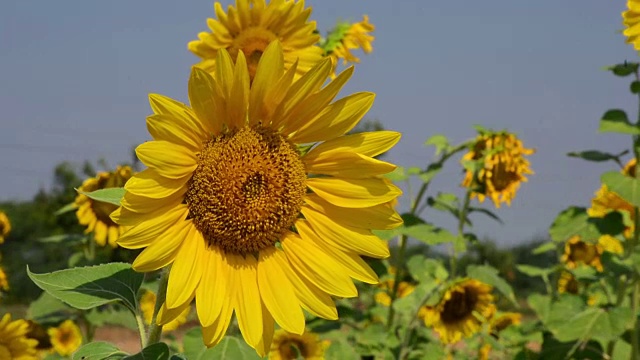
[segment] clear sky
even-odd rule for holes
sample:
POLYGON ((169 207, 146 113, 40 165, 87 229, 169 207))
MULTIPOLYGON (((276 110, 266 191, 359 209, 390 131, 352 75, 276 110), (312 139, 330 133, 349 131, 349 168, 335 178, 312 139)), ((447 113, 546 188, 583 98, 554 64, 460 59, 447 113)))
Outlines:
MULTIPOLYGON (((477 234, 490 236, 507 245, 525 241, 545 231, 559 211, 571 204, 587 206, 599 183, 599 173, 614 168, 614 164, 593 164, 564 156, 568 151, 598 148, 614 152, 628 148, 630 140, 621 135, 597 134, 599 117, 609 108, 624 108, 634 117, 637 100, 628 93, 628 82, 599 69, 603 66, 638 57, 619 32, 625 1, 489 0, 485 1, 405 0, 310 0, 312 16, 323 33, 334 25, 337 18, 357 20, 367 13, 376 27, 374 53, 363 58, 344 92, 373 91, 378 95, 368 117, 380 120, 387 128, 403 132, 403 138, 386 159, 404 166, 422 166, 433 159, 433 150, 422 146, 427 137, 440 132, 456 142, 475 136, 472 124, 517 132, 527 146, 538 150, 530 159, 535 173, 521 189, 512 206, 498 210, 506 225, 480 219, 475 223, 477 234)), ((198 59, 186 49, 186 44, 206 28, 206 17, 214 17, 212 0, 61 1, 2 0, 0 8, 0 200, 29 199, 39 188, 50 186, 53 166, 64 160, 75 162, 104 158, 113 166, 130 158, 131 147, 149 139, 144 120, 150 112, 146 94, 159 93, 187 102, 187 83, 190 67, 198 59)), ((462 192, 458 185, 462 176, 454 161, 433 185, 432 190, 462 192)), ((443 216, 426 212, 427 220, 441 222, 443 216)))

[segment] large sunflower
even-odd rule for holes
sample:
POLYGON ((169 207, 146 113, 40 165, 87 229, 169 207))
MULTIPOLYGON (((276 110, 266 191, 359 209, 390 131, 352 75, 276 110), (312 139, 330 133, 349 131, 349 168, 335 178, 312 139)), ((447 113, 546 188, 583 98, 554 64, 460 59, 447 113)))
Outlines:
POLYGON ((198 34, 199 40, 190 41, 187 48, 202 59, 198 66, 213 74, 218 51, 225 48, 231 56, 233 61, 237 60, 238 53, 242 52, 249 68, 250 80, 254 78, 258 63, 268 44, 276 40, 281 42, 284 53, 285 69, 289 69, 297 62, 297 75, 302 75, 323 58, 323 50, 316 45, 321 37, 316 32, 316 21, 307 21, 311 13, 311 8, 305 8, 304 0, 299 1, 289 0, 273 0, 267 4, 265 0, 236 0, 236 8, 230 5, 226 14, 221 4, 217 1, 214 6, 217 19, 208 19, 207 24, 211 32, 202 32, 198 34))
POLYGON ((503 132, 491 133, 487 132, 479 135, 469 152, 463 156, 462 161, 474 161, 481 160, 483 165, 476 173, 468 168, 462 186, 474 189, 471 197, 477 197, 481 203, 488 197, 494 202, 495 206, 499 208, 502 202, 509 205, 514 198, 521 183, 527 181, 526 174, 533 174, 529 162, 524 156, 534 154, 534 149, 525 149, 522 143, 514 134, 503 132))
POLYGON ((442 342, 446 344, 454 343, 479 331, 484 323, 492 317, 496 310, 491 293, 491 286, 474 279, 466 279, 454 284, 446 290, 439 303, 434 306, 426 306, 421 309, 420 314, 426 326, 431 327, 438 333, 442 342))
POLYGON ((29 331, 29 326, 28 322, 22 319, 11 321, 11 314, 5 314, 0 321, 0 359, 23 360, 34 360, 38 358, 36 347, 39 341, 27 338, 27 334, 29 331))
POLYGON ((317 334, 306 332, 301 335, 289 333, 280 329, 275 332, 269 353, 268 360, 294 360, 298 359, 311 360, 321 360, 325 359, 324 354, 329 342, 320 340, 317 334))
POLYGON ((352 72, 350 68, 322 88, 332 68, 328 58, 294 82, 295 66, 285 72, 283 50, 275 41, 266 49, 259 62, 254 82, 250 85, 244 54, 239 52, 235 65, 225 49, 217 53, 215 78, 194 66, 189 84, 190 107, 160 95, 149 96, 154 114, 146 120, 153 139, 136 149, 139 158, 149 168, 132 177, 126 184, 122 206, 111 215, 121 225, 134 226, 117 241, 124 248, 146 248, 132 264, 136 271, 152 271, 172 264, 165 303, 159 317, 162 324, 171 321, 195 298, 197 313, 202 326, 205 344, 214 345, 223 337, 234 311, 244 339, 262 355, 268 353, 276 321, 287 332, 302 334, 306 325, 301 307, 322 318, 337 319, 337 312, 331 296, 352 297, 358 294, 351 278, 377 284, 377 276, 359 255, 381 258, 389 256, 387 244, 372 234, 371 229, 391 229, 403 221, 387 204, 402 192, 380 176, 395 169, 394 165, 372 158, 391 148, 399 139, 400 133, 388 131, 343 135, 354 127, 372 105, 374 93, 357 93, 331 103, 352 72), (323 142, 311 148, 297 145, 323 142))
POLYGON ((4 239, 7 237, 11 230, 11 225, 9 220, 7 216, 4 212, 0 211, 0 244, 4 243, 4 239))
POLYGON ((66 320, 57 327, 49 328, 47 331, 53 348, 58 355, 67 356, 73 354, 82 344, 83 338, 79 327, 71 320, 66 320))
POLYGON ((624 29, 623 33, 627 38, 626 43, 631 43, 636 50, 640 50, 640 37, 639 39, 640 31, 640 0, 627 0, 627 10, 622 13, 624 29))
MULTIPOLYGON (((76 215, 80 224, 87 226, 85 233, 94 232, 94 239, 98 245, 104 246, 108 243, 111 247, 116 247, 116 240, 125 229, 119 226, 111 220, 109 216, 118 206, 107 203, 95 201, 84 195, 79 193, 75 199, 75 203, 77 207, 76 215)), ((99 172, 96 177, 85 180, 78 190, 83 192, 92 192, 96 190, 115 187, 123 187, 132 174, 132 169, 128 166, 118 166, 114 172, 99 172)))
MULTIPOLYGON (((630 220, 626 225, 627 225, 624 232, 625 237, 629 238, 633 235, 634 229, 634 223, 635 213, 634 206, 621 197, 616 193, 608 189, 606 185, 603 184, 597 192, 591 202, 591 208, 589 208, 587 212, 590 217, 594 217, 601 218, 613 211, 617 211, 628 216, 630 220)), ((621 171, 624 174, 631 177, 635 177, 635 169, 637 161, 634 157, 627 163, 621 171)))

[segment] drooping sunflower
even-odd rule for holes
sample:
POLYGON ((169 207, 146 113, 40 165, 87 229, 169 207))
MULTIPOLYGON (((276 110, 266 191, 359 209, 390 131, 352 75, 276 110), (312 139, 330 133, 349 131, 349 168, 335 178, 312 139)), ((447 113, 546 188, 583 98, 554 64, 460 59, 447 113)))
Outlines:
POLYGON ((29 330, 29 325, 26 321, 22 319, 11 321, 11 314, 5 314, 0 321, 0 359, 23 360, 34 360, 38 359, 36 347, 39 344, 37 340, 27 338, 27 334, 29 330))
POLYGON ((557 283, 557 287, 558 293, 565 293, 578 294, 580 289, 580 285, 578 281, 572 273, 568 271, 562 271, 559 276, 557 283))
POLYGON ((82 334, 79 327, 71 320, 66 320, 57 327, 50 328, 46 331, 49 335, 52 346, 55 352, 62 356, 66 356, 70 355, 78 349, 82 344, 82 334))
MULTIPOLYGON (((109 216, 118 207, 113 204, 95 201, 84 195, 79 193, 74 201, 77 208, 76 214, 80 224, 87 226, 85 233, 93 232, 96 243, 101 246, 105 246, 108 243, 111 247, 116 247, 116 240, 125 229, 112 221, 109 216)), ((132 169, 128 166, 118 166, 114 172, 99 172, 96 177, 85 180, 78 190, 83 192, 92 192, 96 190, 115 187, 123 187, 132 174, 132 169)))
POLYGON ((9 219, 5 213, 1 211, 0 212, 0 244, 4 243, 5 238, 7 237, 11 230, 11 225, 9 219))
POLYGON ((328 58, 294 82, 295 66, 285 71, 283 50, 275 41, 264 51, 251 86, 243 52, 239 53, 235 65, 226 50, 219 50, 216 61, 216 78, 194 66, 189 84, 190 107, 160 95, 149 96, 154 114, 147 119, 148 128, 154 140, 140 145, 136 150, 139 158, 149 168, 132 177, 126 184, 122 206, 111 215, 122 226, 134 226, 117 241, 124 248, 145 248, 132 264, 136 271, 151 271, 171 265, 166 299, 159 317, 159 323, 166 323, 177 317, 194 299, 206 346, 216 345, 225 333, 234 311, 244 339, 263 356, 270 348, 275 322, 288 332, 302 334, 305 324, 302 308, 322 318, 337 319, 337 312, 331 296, 352 297, 358 295, 351 278, 370 283, 378 283, 377 276, 359 255, 381 258, 389 256, 387 244, 371 233, 371 229, 396 228, 403 220, 386 204, 402 192, 380 176, 395 169, 395 165, 372 158, 391 148, 399 139, 400 133, 385 131, 345 135, 363 116, 372 104, 374 94, 357 93, 332 102, 353 71, 349 69, 322 88, 332 67, 328 58))
POLYGON ((221 4, 217 1, 214 6, 217 19, 208 18, 207 24, 211 32, 202 32, 198 34, 199 40, 190 41, 187 48, 201 58, 201 62, 195 65, 213 74, 216 68, 215 64, 218 52, 222 49, 227 50, 234 62, 241 51, 249 68, 249 78, 253 80, 259 61, 267 46, 272 42, 277 40, 281 42, 284 54, 285 69, 289 70, 297 61, 296 76, 302 75, 323 58, 323 50, 316 45, 321 37, 316 32, 316 21, 308 21, 312 8, 305 8, 305 0, 272 0, 267 5, 266 0, 236 0, 236 7, 230 5, 226 14, 221 4))
POLYGON ((477 197, 481 203, 487 197, 492 200, 498 209, 503 202, 509 205, 515 197, 517 191, 522 183, 527 181, 526 174, 533 174, 528 160, 525 156, 533 154, 533 149, 524 148, 522 142, 513 134, 506 132, 483 132, 476 139, 469 152, 463 156, 462 161, 481 161, 482 165, 477 172, 467 169, 462 186, 473 189, 472 198, 477 197))
MULTIPOLYGON (((157 298, 156 294, 150 291, 145 291, 142 296, 140 300, 140 308, 142 312, 143 317, 147 325, 151 323, 156 302, 157 298)), ((181 314, 178 315, 174 320, 164 324, 162 330, 163 332, 170 331, 174 330, 185 323, 190 312, 191 307, 186 307, 181 314)))
POLYGON ((294 360, 298 359, 311 360, 323 360, 325 350, 328 346, 329 342, 320 340, 318 335, 310 332, 305 332, 301 335, 289 333, 281 329, 275 332, 268 356, 269 360, 294 360))
MULTIPOLYGON (((616 193, 608 189, 606 185, 603 184, 597 192, 591 202, 591 208, 589 208, 587 212, 590 217, 602 218, 613 211, 617 211, 625 215, 627 215, 630 220, 626 225, 624 232, 624 236, 627 238, 631 238, 634 232, 635 214, 634 206, 621 197, 616 193)), ((628 162, 621 171, 624 174, 631 177, 635 177, 636 159, 634 158, 628 162)))
POLYGON ((464 279, 454 284, 447 289, 438 304, 434 306, 427 306, 422 308, 419 314, 427 327, 432 327, 439 335, 442 342, 446 344, 454 343, 479 331, 484 323, 488 321, 494 315, 496 308, 493 302, 492 287, 475 279, 464 279))
POLYGON ((639 39, 640 31, 640 0, 627 0, 627 10, 622 12, 623 22, 624 28, 623 33, 627 38, 625 43, 631 43, 636 50, 640 50, 640 37, 639 39))
POLYGON ((574 269, 581 265, 591 266, 602 273, 603 267, 601 260, 601 256, 605 251, 618 254, 622 253, 623 249, 622 245, 619 240, 611 236, 604 236, 600 237, 597 243, 593 244, 582 241, 580 237, 576 235, 570 238, 565 244, 564 254, 562 255, 561 260, 569 269, 574 269))
POLYGON ((360 59, 353 54, 352 50, 362 49, 365 54, 370 54, 373 50, 372 43, 376 38, 369 33, 375 31, 375 26, 369 22, 369 16, 363 15, 363 21, 354 23, 343 23, 338 25, 332 32, 330 37, 335 37, 335 41, 331 43, 332 39, 328 39, 329 43, 328 56, 329 54, 335 67, 341 59, 344 66, 350 63, 359 63, 360 59))

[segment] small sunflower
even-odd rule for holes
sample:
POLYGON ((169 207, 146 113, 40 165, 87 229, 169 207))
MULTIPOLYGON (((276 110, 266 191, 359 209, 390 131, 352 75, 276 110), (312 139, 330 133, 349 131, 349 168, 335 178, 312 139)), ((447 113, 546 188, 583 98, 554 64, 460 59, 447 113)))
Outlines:
POLYGON ((557 283, 557 287, 558 293, 565 293, 578 294, 580 289, 580 285, 578 281, 572 273, 568 271, 562 271, 559 276, 557 283))
MULTIPOLYGON (((98 245, 104 246, 108 243, 112 247, 116 247, 116 240, 125 229, 112 221, 109 216, 118 207, 112 204, 95 201, 84 195, 79 193, 75 200, 75 204, 78 208, 76 212, 77 217, 80 224, 87 226, 85 233, 94 232, 94 239, 98 245)), ((85 180, 78 190, 85 192, 92 192, 96 190, 115 187, 123 187, 132 174, 132 169, 128 166, 118 166, 114 172, 99 172, 96 177, 85 180)))
POLYGON ((305 332, 301 335, 289 333, 280 329, 275 332, 271 346, 268 355, 268 359, 273 360, 294 360, 298 359, 311 360, 323 360, 325 350, 328 346, 328 341, 321 341, 316 333, 305 332))
POLYGON ((50 341, 55 352, 62 356, 66 356, 70 355, 78 349, 82 344, 83 338, 79 327, 71 320, 66 320, 57 327, 49 328, 47 332, 50 338, 50 341))
MULTIPOLYGON (((380 304, 386 306, 390 306, 391 302, 391 298, 390 294, 393 290, 394 284, 396 282, 392 279, 382 282, 377 286, 384 291, 380 291, 375 294, 375 301, 380 304)), ((405 281, 401 281, 398 285, 397 294, 396 298, 402 298, 409 295, 415 290, 415 286, 410 283, 405 281)))
POLYGON ((495 133, 483 132, 476 139, 468 153, 463 156, 462 161, 479 161, 483 164, 477 172, 467 169, 462 186, 473 189, 472 198, 477 197, 481 203, 487 197, 492 200, 498 209, 503 202, 509 206, 522 182, 527 182, 526 174, 533 174, 529 162, 525 156, 533 154, 535 150, 525 148, 520 140, 513 134, 505 132, 499 132, 495 133))
POLYGON ((353 54, 352 50, 362 49, 364 53, 368 54, 373 51, 372 43, 376 38, 371 34, 375 29, 374 25, 369 22, 369 16, 363 15, 363 21, 351 24, 347 23, 339 24, 332 32, 329 39, 330 47, 327 51, 335 67, 341 58, 344 66, 350 63, 359 63, 360 59, 353 54), (332 37, 339 39, 331 43, 332 37))
POLYGON ((454 343, 479 331, 484 323, 492 317, 496 310, 491 293, 491 286, 474 279, 466 279, 454 284, 446 290, 439 303, 431 307, 427 306, 422 308, 419 314, 422 318, 426 326, 431 327, 438 333, 442 342, 446 344, 454 343))
POLYGON ((145 248, 132 264, 136 271, 152 271, 171 265, 166 300, 159 317, 162 324, 176 318, 194 299, 206 346, 216 345, 224 335, 234 312, 243 337, 262 357, 269 351, 275 322, 291 333, 303 334, 305 323, 302 307, 318 317, 337 320, 337 312, 331 296, 353 297, 358 294, 352 279, 375 284, 379 279, 359 255, 382 258, 389 257, 388 245, 372 233, 370 229, 390 229, 401 225, 402 219, 386 204, 401 194, 400 189, 381 178, 396 166, 373 158, 391 148, 399 139, 400 133, 386 131, 344 135, 357 124, 372 104, 374 94, 358 93, 332 102, 353 71, 349 69, 322 88, 331 69, 328 58, 294 81, 295 66, 285 72, 283 51, 277 41, 266 49, 259 62, 254 81, 250 84, 244 54, 239 52, 235 65, 225 48, 217 52, 216 78, 194 66, 189 84, 190 107, 165 97, 151 94, 151 106, 155 113, 146 120, 153 140, 137 147, 138 158, 149 168, 132 177, 126 184, 122 206, 111 215, 119 225, 132 226, 117 242, 125 248, 145 248), (297 145, 317 143, 311 148, 297 145))
POLYGON ((627 38, 626 43, 631 43, 636 50, 640 50, 640 39, 638 35, 640 35, 640 0, 627 0, 627 11, 622 12, 623 22, 624 28, 623 33, 627 38))
MULTIPOLYGON (((236 0, 236 8, 230 5, 226 14, 221 4, 217 1, 214 6, 217 19, 208 19, 207 24, 211 32, 202 32, 198 34, 199 40, 190 41, 187 48, 203 60, 196 65, 214 75, 217 53, 224 48, 235 62, 239 53, 242 52, 249 70, 250 80, 254 79, 259 61, 267 46, 276 39, 281 42, 284 54, 284 62, 286 71, 297 63, 296 75, 300 77, 323 58, 323 50, 316 45, 320 38, 316 31, 316 21, 308 21, 312 8, 305 8, 304 0, 299 1, 289 0, 273 0, 267 4, 265 0, 236 0)), ((215 77, 223 76, 216 73, 215 77)))
POLYGON ((9 219, 5 213, 1 211, 0 212, 0 244, 4 243, 5 238, 7 237, 11 230, 11 225, 9 219))
POLYGON ((497 337, 500 332, 509 327, 513 325, 520 325, 522 318, 522 314, 518 313, 511 312, 507 312, 493 317, 489 324, 489 331, 492 335, 497 337))
MULTIPOLYGON (((609 189, 606 185, 602 185, 595 195, 591 202, 591 208, 589 208, 587 212, 590 217, 602 218, 614 210, 628 215, 631 220, 627 225, 624 232, 624 236, 627 238, 631 238, 634 231, 634 221, 635 213, 634 206, 609 189)), ((631 177, 635 177, 636 158, 633 158, 627 163, 621 171, 624 174, 631 177)))
POLYGON ((23 360, 38 360, 36 346, 38 345, 38 341, 27 337, 27 333, 29 332, 29 323, 25 320, 22 319, 11 321, 11 314, 5 314, 0 321, 0 359, 23 360))
MULTIPOLYGON (((140 300, 140 308, 142 312, 145 321, 147 325, 151 324, 152 319, 157 297, 156 294, 150 291, 145 291, 142 296, 140 300)), ((163 332, 170 331, 174 330, 185 323, 190 312, 191 307, 186 307, 182 313, 177 316, 174 320, 164 324, 162 330, 163 332)))
POLYGON ((565 244, 564 254, 562 256, 561 261, 570 269, 575 269, 581 264, 594 267, 597 271, 603 272, 603 266, 601 260, 601 256, 605 251, 619 254, 623 252, 623 247, 619 240, 611 236, 603 236, 599 238, 598 243, 594 244, 587 243, 581 240, 577 235, 570 238, 565 244))

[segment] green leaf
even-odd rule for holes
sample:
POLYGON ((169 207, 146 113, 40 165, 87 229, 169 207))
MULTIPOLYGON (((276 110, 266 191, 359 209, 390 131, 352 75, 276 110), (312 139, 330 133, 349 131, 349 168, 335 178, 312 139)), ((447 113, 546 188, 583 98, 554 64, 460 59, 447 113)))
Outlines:
POLYGON ((591 241, 595 241, 601 236, 594 223, 588 222, 589 218, 586 208, 572 206, 561 212, 556 218, 550 228, 549 233, 552 240, 558 242, 564 242, 576 235, 580 236, 582 240, 587 242, 591 241))
POLYGON ((628 176, 617 171, 613 171, 602 174, 601 179, 602 183, 629 203, 635 206, 640 206, 640 182, 638 179, 628 176))
POLYGON ((433 225, 427 224, 419 224, 401 229, 402 233, 408 236, 416 239, 428 245, 435 245, 445 243, 454 242, 457 238, 446 229, 434 228, 433 225))
POLYGON ((84 192, 80 190, 76 189, 77 192, 86 196, 96 201, 110 203, 115 205, 120 206, 120 202, 123 197, 125 193, 125 188, 120 188, 115 187, 111 188, 100 189, 92 192, 84 192))
POLYGON ((121 300, 131 311, 135 312, 137 301, 136 296, 145 275, 133 271, 130 264, 120 263, 109 263, 90 267, 81 267, 56 271, 51 273, 39 274, 32 273, 27 266, 27 274, 36 285, 58 299, 78 309, 86 310, 115 301, 121 300))
POLYGON ((587 151, 575 152, 571 152, 567 154, 567 156, 580 158, 588 161, 597 162, 601 162, 615 160, 629 151, 627 150, 620 154, 616 155, 596 150, 585 150, 587 151))
POLYGON ((551 307, 551 296, 534 293, 527 298, 527 302, 534 311, 542 323, 547 323, 547 322, 551 307))
POLYGON ((406 180, 409 178, 404 167, 398 166, 395 170, 391 172, 384 175, 384 177, 394 182, 398 182, 406 180))
POLYGON ((594 341, 590 341, 585 344, 573 342, 565 343, 560 342, 550 334, 546 333, 543 341, 541 350, 538 359, 545 360, 587 360, 602 359, 604 352, 600 343, 594 341))
POLYGON ((533 266, 527 265, 516 265, 517 270, 526 275, 531 277, 535 277, 548 275, 554 272, 556 270, 553 268, 541 268, 533 266))
POLYGON ((425 171, 421 172, 419 175, 420 179, 425 183, 429 183, 441 170, 443 165, 435 163, 437 164, 430 164, 425 171))
POLYGON ((441 262, 437 260, 427 258, 423 255, 418 254, 411 257, 407 263, 407 268, 412 277, 419 282, 430 282, 434 280, 441 282, 447 279, 449 275, 448 272, 441 262))
POLYGON ((40 324, 55 323, 68 319, 75 310, 46 292, 42 292, 42 294, 34 301, 30 304, 27 313, 27 318, 31 319, 40 324))
POLYGON ((553 242, 545 242, 534 249, 532 250, 532 254, 536 255, 556 250, 557 248, 557 244, 553 242))
POLYGON ((243 340, 228 336, 222 339, 220 343, 214 347, 208 349, 204 344, 202 338, 202 331, 200 327, 196 327, 186 332, 183 339, 184 351, 184 355, 190 360, 228 359, 251 360, 260 358, 256 353, 254 349, 250 348, 243 340))
POLYGON ((630 123, 626 114, 624 111, 618 109, 614 109, 606 112, 601 119, 600 123, 599 132, 611 132, 635 135, 640 135, 640 128, 630 123))
POLYGON ((445 151, 449 148, 449 142, 446 136, 445 136, 441 134, 437 134, 430 137, 430 138, 425 141, 424 145, 428 146, 432 145, 435 146, 436 150, 436 155, 437 155, 445 151))
POLYGON ((630 85, 630 89, 631 93, 636 94, 640 93, 640 81, 633 81, 630 85))
POLYGON ((622 339, 620 339, 615 342, 614 349, 611 359, 631 359, 632 347, 629 343, 622 339))
POLYGON ((630 75, 633 74, 638 71, 638 68, 639 64, 637 63, 629 62, 625 62, 621 64, 618 64, 606 67, 605 69, 611 71, 615 75, 621 77, 625 77, 630 75))
POLYGON ((77 208, 77 204, 76 206, 75 202, 73 202, 66 205, 54 212, 54 216, 58 216, 65 213, 76 210, 77 208))
POLYGON ((624 217, 622 213, 617 211, 611 211, 602 218, 589 218, 588 221, 593 224, 594 224, 600 234, 604 235, 605 234, 615 236, 623 233, 626 228, 624 221, 624 217))
POLYGON ((564 324, 568 319, 582 311, 585 307, 584 301, 580 296, 566 293, 564 293, 559 295, 557 300, 551 304, 548 315, 544 323, 551 331, 555 328, 564 324))
POLYGON ((396 299, 393 304, 395 311, 399 314, 407 314, 411 318, 415 317, 417 309, 427 297, 433 295, 440 283, 432 276, 429 280, 421 281, 410 294, 404 297, 396 299))
POLYGON ((36 241, 43 243, 52 243, 54 244, 67 243, 67 245, 70 243, 76 243, 84 241, 87 237, 85 235, 75 234, 63 234, 59 235, 55 235, 41 238, 36 241))
POLYGON ((328 359, 360 360, 361 359, 360 355, 355 351, 354 347, 345 340, 343 338, 339 340, 332 340, 329 346, 325 352, 325 358, 328 359))
POLYGON ((133 355, 125 357, 121 360, 168 360, 170 353, 169 347, 164 343, 161 342, 150 345, 143 349, 140 353, 133 355))
POLYGON ((111 360, 122 359, 129 354, 120 350, 114 345, 110 343, 104 342, 93 342, 80 347, 72 356, 72 360, 102 360, 107 359, 111 360))
POLYGON ((504 279, 499 276, 498 270, 488 265, 469 265, 466 270, 468 276, 490 285, 494 287, 511 301, 514 305, 518 306, 513 290, 509 284, 504 279))
POLYGON ((134 330, 138 330, 136 320, 129 310, 121 306, 110 306, 106 308, 95 308, 88 311, 85 315, 86 319, 95 326, 99 327, 108 324, 122 326, 134 330))
POLYGON ((605 342, 611 341, 616 339, 632 326, 633 320, 631 309, 624 307, 615 307, 607 310, 600 308, 589 307, 583 311, 570 317, 565 317, 565 321, 550 329, 558 340, 562 342, 567 342, 576 340, 585 341, 593 339, 605 342))
POLYGON ((479 212, 484 214, 501 224, 503 224, 503 221, 493 212, 485 208, 475 207, 469 207, 468 212, 470 213, 475 212, 479 212))

